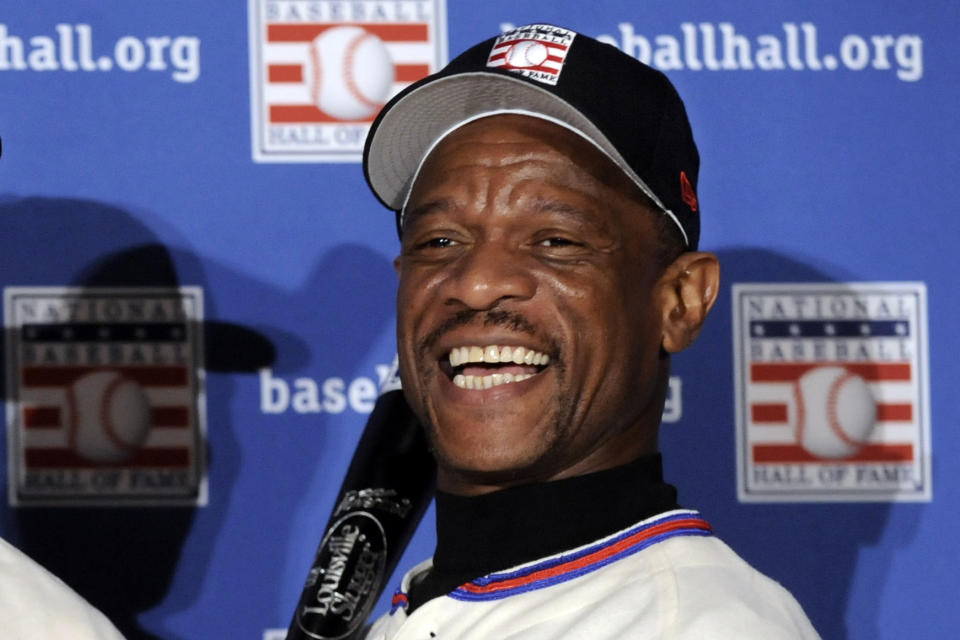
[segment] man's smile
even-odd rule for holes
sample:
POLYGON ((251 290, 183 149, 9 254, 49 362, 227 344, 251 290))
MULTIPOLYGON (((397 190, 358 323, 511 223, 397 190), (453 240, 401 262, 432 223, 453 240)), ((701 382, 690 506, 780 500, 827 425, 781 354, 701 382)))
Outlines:
POLYGON ((543 352, 524 346, 474 345, 464 345, 451 348, 445 362, 440 364, 456 386, 465 389, 487 389, 497 386, 527 380, 540 372, 549 364, 550 356, 543 352))

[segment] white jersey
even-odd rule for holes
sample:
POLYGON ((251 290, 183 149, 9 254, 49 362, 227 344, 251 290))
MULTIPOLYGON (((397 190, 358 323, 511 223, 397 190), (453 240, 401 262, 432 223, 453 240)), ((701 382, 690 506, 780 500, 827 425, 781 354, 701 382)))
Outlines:
POLYGON ((478 579, 424 604, 408 616, 406 612, 406 594, 413 579, 431 569, 430 559, 408 572, 395 598, 393 611, 378 620, 367 635, 367 640, 647 640, 744 640, 819 639, 796 600, 778 584, 755 570, 712 534, 708 525, 695 511, 677 510, 658 515, 596 542, 478 579))
POLYGON ((94 608, 59 579, 4 540, 0 539, 0 638, 10 640, 123 640, 123 636, 100 611, 94 608))

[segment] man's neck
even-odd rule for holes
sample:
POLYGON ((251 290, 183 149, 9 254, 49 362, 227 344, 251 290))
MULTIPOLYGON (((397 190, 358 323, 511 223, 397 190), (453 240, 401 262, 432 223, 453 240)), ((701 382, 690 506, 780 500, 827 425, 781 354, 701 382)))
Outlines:
POLYGON ((437 544, 433 569, 421 582, 411 587, 411 609, 431 598, 448 593, 462 584, 478 577, 583 545, 630 526, 636 522, 676 507, 676 490, 662 481, 662 469, 659 455, 651 455, 612 469, 552 482, 515 487, 483 495, 467 497, 437 492, 437 544))

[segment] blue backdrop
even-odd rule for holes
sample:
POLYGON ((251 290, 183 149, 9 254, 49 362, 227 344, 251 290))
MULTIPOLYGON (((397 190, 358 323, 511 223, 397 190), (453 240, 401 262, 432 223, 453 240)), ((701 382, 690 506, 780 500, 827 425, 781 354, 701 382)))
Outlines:
MULTIPOLYGON (((607 41, 667 72, 684 97, 701 153, 702 247, 720 255, 724 282, 717 307, 696 346, 678 358, 662 443, 668 478, 738 552, 793 591, 825 639, 940 638, 956 628, 958 493, 959 406, 952 386, 955 356, 957 205, 960 5, 954 2, 626 2, 382 0, 259 0, 207 3, 172 0, 148 3, 39 0, 0 7, 0 281, 5 290, 6 501, 0 510, 0 534, 29 552, 111 616, 131 638, 269 638, 287 623, 350 457, 394 350, 395 233, 392 217, 369 194, 356 158, 373 104, 506 26, 547 20, 607 41), (839 362, 867 384, 870 431, 851 450, 838 453, 798 439, 798 408, 823 404, 815 389, 799 400, 790 386, 812 368, 839 362), (347 42, 357 33, 374 35, 366 53, 347 42)), ((429 512, 401 566, 431 553, 429 512)))

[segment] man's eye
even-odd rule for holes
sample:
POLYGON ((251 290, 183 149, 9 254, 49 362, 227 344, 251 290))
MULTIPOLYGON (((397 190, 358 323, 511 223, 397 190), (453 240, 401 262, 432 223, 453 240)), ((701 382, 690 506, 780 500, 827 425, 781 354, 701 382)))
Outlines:
POLYGON ((416 248, 424 249, 447 248, 455 245, 456 241, 448 237, 437 237, 428 239, 418 244, 416 248))
POLYGON ((568 238, 562 237, 551 237, 541 240, 538 244, 544 247, 557 247, 578 246, 582 244, 568 238))

